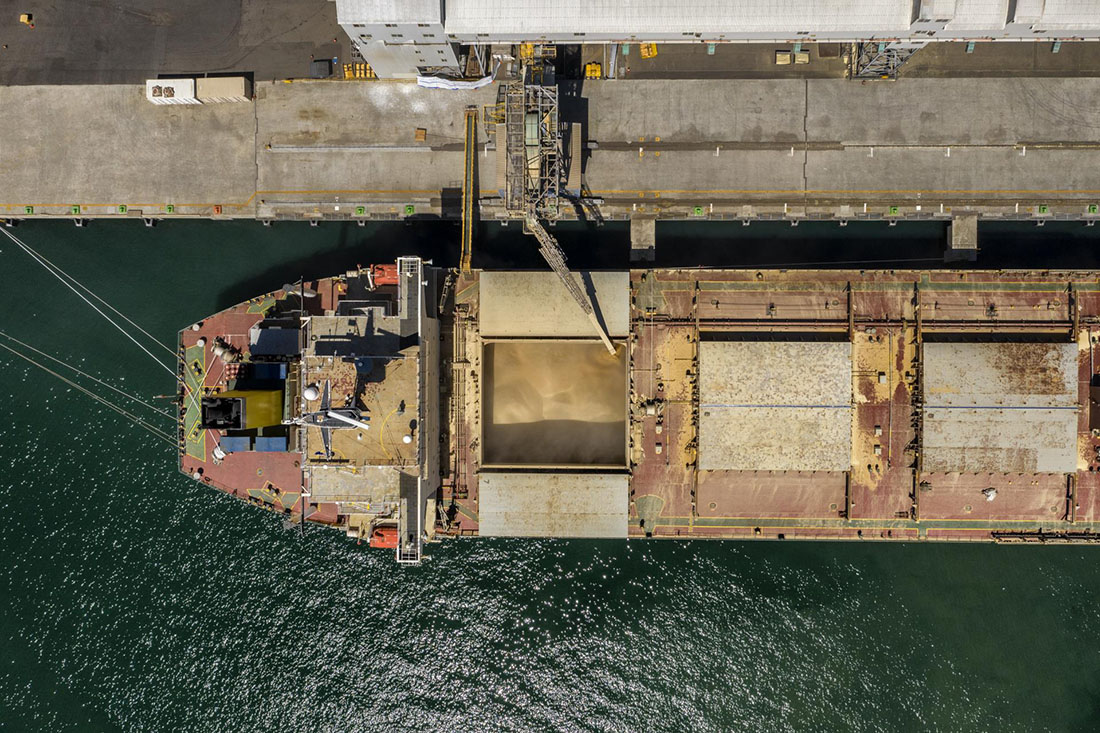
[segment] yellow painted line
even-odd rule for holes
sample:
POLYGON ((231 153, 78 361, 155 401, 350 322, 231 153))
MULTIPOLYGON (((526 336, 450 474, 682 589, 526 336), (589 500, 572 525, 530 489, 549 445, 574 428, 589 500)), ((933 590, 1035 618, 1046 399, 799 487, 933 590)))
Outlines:
MULTIPOLYGON (((870 526, 866 525, 860 526, 851 525, 833 526, 768 525, 760 528, 762 532, 769 532, 773 530, 826 530, 833 531, 838 530, 845 531, 868 530, 889 530, 897 532, 919 532, 922 528, 916 527, 870 526)), ((696 529, 703 530, 745 530, 754 531, 757 527, 747 526, 718 526, 696 525, 696 529)), ((690 529, 688 524, 674 524, 664 523, 657 526, 681 529, 690 529)), ((992 529, 977 528, 968 531, 997 531, 992 529)), ((956 528, 949 528, 950 531, 956 531, 956 528)))
POLYGON ((984 189, 875 189, 837 190, 821 189, 657 189, 605 189, 592 191, 593 194, 787 194, 792 195, 825 194, 891 194, 896 195, 919 194, 1019 194, 1023 195, 1044 194, 1050 195, 1057 194, 1100 194, 1100 190, 1076 189, 984 189))
POLYGON ((921 519, 917 523, 923 525, 939 522, 968 522, 973 523, 978 522, 982 522, 1002 524, 1041 524, 1050 521, 1054 521, 1069 524, 1066 520, 1059 519, 1055 520, 1051 520, 1047 518, 1023 519, 990 519, 986 520, 972 519, 958 519, 948 518, 938 519, 921 519))
MULTIPOLYGON (((652 195, 657 196, 669 194, 697 195, 720 194, 738 195, 751 194, 818 195, 874 194, 879 195, 951 195, 974 194, 997 195, 1100 195, 1100 190, 1083 189, 1037 189, 1033 190, 1017 189, 945 189, 941 190, 931 189, 894 190, 886 189, 840 190, 764 189, 607 189, 593 191, 594 194, 652 195)), ((303 189, 299 190, 268 190, 256 191, 244 202, 171 203, 177 207, 207 207, 218 206, 234 208, 242 208, 250 204, 260 195, 280 195, 309 194, 313 195, 346 194, 374 195, 381 194, 433 195, 439 194, 439 189, 303 189)), ((68 201, 63 203, 0 203, 0 207, 8 209, 28 206, 55 207, 65 207, 76 205, 83 207, 116 207, 120 202, 98 203, 85 203, 68 201)), ((168 203, 124 203, 129 207, 165 207, 168 203)))
MULTIPOLYGON (((244 203, 211 202, 207 203, 177 203, 173 202, 157 203, 129 203, 123 202, 126 206, 134 208, 151 207, 164 207, 170 204, 176 207, 211 207, 216 205, 224 207, 242 208, 252 203, 260 195, 286 195, 309 194, 317 195, 338 194, 362 194, 366 195, 387 194, 438 195, 439 189, 353 189, 333 190, 269 190, 255 191, 244 203)), ((38 203, 0 204, 3 208, 21 208, 25 206, 58 207, 66 207, 76 205, 83 207, 116 207, 120 202, 100 203, 83 203, 70 201, 63 203, 38 203)))
MULTIPOLYGON (((760 528, 762 532, 770 532, 774 530, 791 530, 795 531, 816 530, 827 530, 831 531, 840 530, 850 532, 856 530, 889 530, 893 532, 908 532, 913 533, 943 531, 953 532, 961 531, 989 533, 999 531, 997 527, 902 527, 883 525, 849 525, 827 526, 777 525, 769 525, 760 528)), ((695 527, 701 530, 745 530, 754 531, 756 527, 744 526, 700 526, 695 527)), ((663 523, 658 526, 679 529, 690 529, 689 524, 679 524, 663 523)))
POLYGON ((326 194, 330 193, 347 194, 402 193, 427 194, 438 194, 440 189, 345 189, 341 190, 333 189, 325 189, 321 190, 265 190, 257 191, 249 200, 258 195, 283 194, 326 194))
MULTIPOLYGON (((751 516, 701 516, 695 521, 722 520, 753 522, 782 521, 799 521, 812 522, 816 521, 845 522, 841 527, 863 528, 877 522, 913 522, 916 526, 934 529, 933 523, 954 522, 998 524, 1045 524, 1048 520, 1066 524, 1065 520, 1051 520, 1045 517, 1029 519, 934 519, 911 520, 905 519, 870 518, 854 518, 847 520, 837 517, 751 516)), ((658 518, 666 522, 673 520, 690 521, 689 517, 684 516, 662 517, 658 518)), ((896 525, 881 525, 885 528, 897 528, 896 525)))
POLYGON ((458 513, 476 522, 479 522, 479 517, 472 513, 461 504, 456 504, 457 509, 458 513))
MULTIPOLYGON (((785 520, 790 521, 794 520, 801 521, 826 521, 835 522, 846 521, 841 518, 836 516, 828 517, 760 517, 752 516, 748 517, 734 516, 704 516, 700 515, 696 521, 701 520, 734 520, 757 521, 776 521, 785 520)), ((896 520, 880 520, 883 521, 898 521, 896 520)), ((862 520, 865 521, 877 521, 875 520, 862 520)))

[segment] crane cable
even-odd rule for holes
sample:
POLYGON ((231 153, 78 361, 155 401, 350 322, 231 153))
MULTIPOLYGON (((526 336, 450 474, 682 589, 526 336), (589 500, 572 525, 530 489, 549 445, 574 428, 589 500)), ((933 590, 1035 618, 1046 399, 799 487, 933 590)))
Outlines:
POLYGON ((79 369, 8 334, 0 329, 0 336, 44 357, 81 375, 96 382, 128 399, 138 403, 159 414, 172 419, 176 419, 175 415, 149 402, 116 387, 107 382, 79 369))
POLYGON ((131 413, 79 384, 52 370, 29 357, 0 342, 0 347, 38 367, 44 371, 50 374, 130 420, 135 424, 151 433, 156 437, 178 448, 178 442, 169 434, 149 423, 140 417, 131 413))

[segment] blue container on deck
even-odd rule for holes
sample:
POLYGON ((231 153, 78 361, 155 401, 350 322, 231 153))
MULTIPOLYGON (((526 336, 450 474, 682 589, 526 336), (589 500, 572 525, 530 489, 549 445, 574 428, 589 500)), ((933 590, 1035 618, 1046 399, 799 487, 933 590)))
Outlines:
POLYGON ((253 450, 260 452, 287 452, 288 442, 286 437, 277 437, 257 437, 254 442, 254 446, 253 450))
POLYGON ((223 436, 219 442, 221 449, 227 453, 244 452, 251 450, 251 438, 248 436, 223 436))

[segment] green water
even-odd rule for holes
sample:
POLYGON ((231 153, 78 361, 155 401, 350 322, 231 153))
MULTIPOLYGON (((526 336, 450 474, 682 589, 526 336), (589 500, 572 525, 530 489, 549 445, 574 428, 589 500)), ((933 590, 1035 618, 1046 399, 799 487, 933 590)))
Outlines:
MULTIPOLYGON (((1100 719, 1100 548, 856 544, 455 540, 431 546, 422 567, 398 568, 389 553, 371 551, 325 529, 286 530, 282 520, 176 475, 173 450, 49 376, 0 354, 0 558, 0 728, 16 731, 729 730, 1096 730, 1100 719)), ((383 260, 402 247, 448 257, 458 232, 452 225, 375 228, 195 223, 144 227, 98 223, 84 231, 60 223, 25 225, 15 232, 169 344, 177 328, 234 302, 298 278, 383 260)), ((6 240, 0 241, 2 329, 145 398, 173 391, 171 378, 6 240)), ((507 258, 503 242, 492 257, 507 258)))

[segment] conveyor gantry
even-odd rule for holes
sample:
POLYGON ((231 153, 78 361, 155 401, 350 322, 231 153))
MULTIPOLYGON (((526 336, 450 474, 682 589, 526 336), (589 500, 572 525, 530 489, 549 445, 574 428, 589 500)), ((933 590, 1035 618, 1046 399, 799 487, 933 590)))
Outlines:
POLYGON ((504 197, 506 207, 513 216, 523 216, 525 230, 538 240, 540 253, 590 320, 608 351, 614 356, 616 349, 595 311, 594 305, 577 283, 556 240, 540 223, 539 218, 554 220, 559 216, 559 200, 563 183, 562 150, 562 132, 558 111, 558 90, 554 80, 553 67, 546 59, 553 53, 544 53, 540 46, 522 50, 523 66, 518 80, 509 82, 505 88, 504 100, 506 173, 504 197))
POLYGON ((600 321, 590 300, 577 283, 572 273, 568 268, 563 254, 555 239, 541 224, 535 217, 527 217, 525 221, 525 228, 536 238, 540 245, 540 253, 560 279, 580 308, 586 313, 609 353, 615 355, 616 349, 603 325, 600 321))
POLYGON ((477 110, 471 107, 466 110, 465 118, 464 173, 462 211, 462 232, 460 262, 461 272, 468 273, 471 269, 473 234, 478 194, 478 183, 476 179, 476 148, 477 110))

